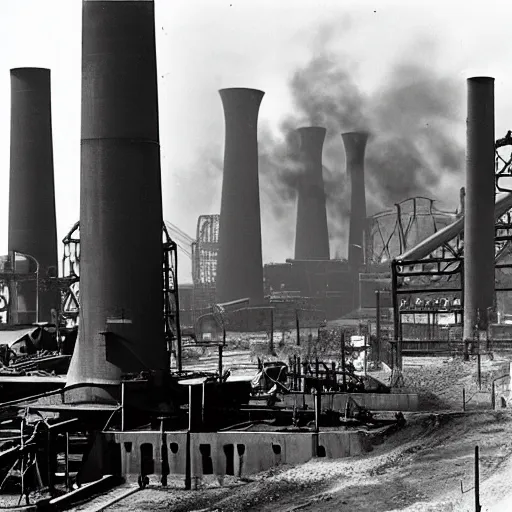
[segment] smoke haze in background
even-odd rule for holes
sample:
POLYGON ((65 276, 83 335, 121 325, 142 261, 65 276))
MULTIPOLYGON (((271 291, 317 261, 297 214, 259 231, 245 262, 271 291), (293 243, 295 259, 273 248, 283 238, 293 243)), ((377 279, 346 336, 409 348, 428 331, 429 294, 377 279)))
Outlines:
POLYGON ((298 167, 295 163, 296 149, 291 131, 301 126, 324 126, 328 130, 323 153, 325 187, 327 199, 331 254, 346 258, 346 243, 348 235, 348 216, 350 212, 350 186, 345 171, 345 156, 341 132, 364 130, 371 133, 366 153, 366 179, 368 214, 374 214, 412 196, 425 196, 437 199, 442 207, 454 209, 458 206, 458 189, 463 181, 464 147, 452 134, 455 126, 463 122, 460 85, 425 66, 412 62, 397 62, 389 69, 389 79, 378 85, 375 93, 364 93, 357 81, 357 67, 342 53, 329 51, 329 40, 324 37, 321 46, 305 66, 295 71, 289 82, 295 108, 292 114, 282 121, 278 135, 273 137, 269 130, 260 130, 260 170, 264 218, 264 226, 270 222, 274 230, 292 246, 294 237, 295 203, 295 183, 298 167))
MULTIPOLYGON (((409 47, 410 54, 387 66, 387 71, 370 92, 358 82, 358 64, 339 48, 341 42, 349 47, 350 32, 354 28, 347 17, 343 23, 345 31, 342 37, 331 27, 324 25, 313 39, 310 59, 292 73, 289 79, 289 91, 293 104, 290 114, 281 119, 277 128, 273 128, 259 115, 259 165, 264 261, 269 262, 268 254, 284 253, 272 250, 278 246, 287 250, 280 261, 293 256, 296 218, 296 186, 300 168, 298 161, 298 140, 295 130, 303 126, 321 126, 328 129, 323 152, 324 176, 332 257, 347 257, 348 219, 350 211, 350 186, 345 170, 345 155, 341 132, 364 130, 371 133, 366 152, 367 211, 370 215, 389 208, 396 203, 413 196, 427 196, 438 200, 438 207, 455 210, 458 205, 459 187, 463 185, 464 147, 456 133, 464 123, 464 81, 444 75, 435 66, 436 47, 432 41, 419 38, 409 47), (429 56, 418 60, 417 55, 429 56)), ((217 213, 219 209, 223 162, 223 138, 216 137, 215 142, 200 152, 197 166, 178 173, 181 187, 194 197, 194 205, 200 205, 202 213, 217 213)))

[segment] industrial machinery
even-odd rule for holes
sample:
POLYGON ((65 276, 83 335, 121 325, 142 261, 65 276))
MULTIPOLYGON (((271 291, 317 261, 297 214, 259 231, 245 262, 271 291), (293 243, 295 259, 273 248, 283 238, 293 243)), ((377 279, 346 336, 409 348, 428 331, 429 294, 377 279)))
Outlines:
MULTIPOLYGON (((176 368, 181 371, 181 331, 180 327, 177 270, 177 245, 169 234, 167 225, 165 222, 162 227, 162 253, 163 257, 162 280, 164 310, 162 319, 167 345, 176 362, 176 368)), ((64 281, 67 285, 63 298, 62 315, 67 327, 71 328, 78 325, 78 319, 80 299, 79 287, 80 277, 80 222, 77 222, 63 240, 64 252, 62 264, 64 281)))

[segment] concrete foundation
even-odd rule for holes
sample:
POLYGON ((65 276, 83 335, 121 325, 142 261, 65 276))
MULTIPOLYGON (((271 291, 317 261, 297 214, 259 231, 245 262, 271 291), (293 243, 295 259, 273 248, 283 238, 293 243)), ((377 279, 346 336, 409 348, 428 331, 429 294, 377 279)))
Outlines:
MULTIPOLYGON (((312 433, 274 432, 237 432, 190 433, 190 470, 192 479, 199 479, 206 475, 221 477, 228 475, 242 477, 264 471, 281 464, 299 464, 307 462, 317 455, 317 435, 318 437, 318 455, 333 459, 358 455, 368 451, 369 444, 364 432, 353 431, 312 433)), ((187 432, 146 432, 120 432, 104 434, 108 443, 121 444, 122 472, 124 477, 134 477, 140 474, 162 476, 162 459, 162 444, 165 439, 169 476, 185 476, 187 453, 187 432)))

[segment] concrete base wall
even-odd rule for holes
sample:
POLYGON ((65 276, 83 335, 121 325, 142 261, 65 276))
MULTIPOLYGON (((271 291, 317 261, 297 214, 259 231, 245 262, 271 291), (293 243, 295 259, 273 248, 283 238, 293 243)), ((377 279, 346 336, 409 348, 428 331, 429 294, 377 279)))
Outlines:
MULTIPOLYGON (((406 394, 392 393, 388 394, 370 393, 327 393, 322 395, 322 409, 330 409, 343 412, 350 396, 358 405, 366 408, 372 411, 419 411, 419 394, 406 394)), ((314 408, 314 403, 315 397, 311 394, 304 395, 300 394, 292 394, 283 396, 281 403, 289 407, 295 406, 299 408, 305 403, 309 408, 314 408)))
MULTIPOLYGON (((329 458, 340 458, 361 454, 370 449, 364 432, 348 431, 344 432, 300 433, 263 432, 236 432, 196 433, 190 434, 190 466, 192 478, 199 478, 209 474, 219 477, 230 475, 241 477, 260 472, 282 464, 298 464, 307 462, 317 455, 317 435, 319 447, 318 455, 329 458)), ((165 432, 165 440, 160 432, 110 432, 104 434, 108 441, 113 441, 121 445, 122 471, 124 477, 142 474, 162 476, 162 442, 166 444, 170 475, 184 476, 186 471, 187 434, 183 432, 165 432)))
POLYGON ((150 474, 162 475, 162 446, 164 442, 167 448, 167 456, 170 474, 175 474, 184 475, 186 471, 186 452, 187 434, 184 432, 171 432, 165 433, 165 439, 163 439, 162 433, 151 431, 142 431, 140 432, 128 432, 104 433, 108 440, 112 440, 121 445, 121 466, 123 476, 134 475, 140 475, 143 469, 145 474, 150 474))

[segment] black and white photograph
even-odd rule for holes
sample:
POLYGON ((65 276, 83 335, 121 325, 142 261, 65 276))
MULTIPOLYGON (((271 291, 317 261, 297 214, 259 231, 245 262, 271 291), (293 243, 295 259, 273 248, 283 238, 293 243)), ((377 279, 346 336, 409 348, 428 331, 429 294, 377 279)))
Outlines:
POLYGON ((0 16, 0 512, 512 512, 512 78, 511 7, 497 0, 4 0, 0 16))

